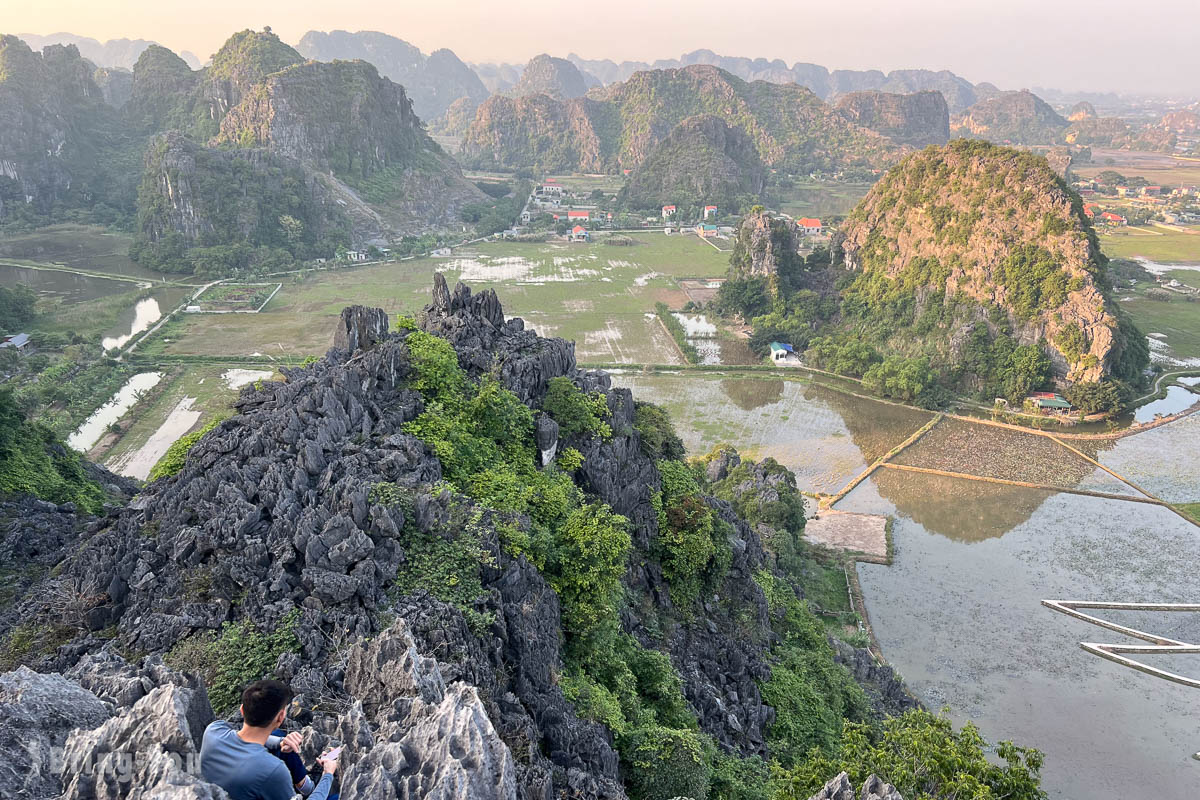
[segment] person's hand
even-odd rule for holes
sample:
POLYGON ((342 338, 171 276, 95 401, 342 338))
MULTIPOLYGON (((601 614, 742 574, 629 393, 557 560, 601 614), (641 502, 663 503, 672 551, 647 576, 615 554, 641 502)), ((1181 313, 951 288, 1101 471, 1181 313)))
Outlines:
POLYGON ((301 733, 294 731, 284 736, 280 743, 280 750, 285 753, 299 753, 303 743, 301 733))
POLYGON ((338 766, 338 759, 318 758, 317 761, 321 766, 325 774, 329 774, 331 775, 335 773, 338 766))

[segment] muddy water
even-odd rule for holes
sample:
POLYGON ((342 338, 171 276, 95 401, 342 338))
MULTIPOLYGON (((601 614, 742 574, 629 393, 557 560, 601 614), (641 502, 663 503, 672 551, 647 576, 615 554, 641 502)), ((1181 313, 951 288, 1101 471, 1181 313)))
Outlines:
POLYGON ((149 295, 138 300, 122 314, 121 319, 102 337, 101 344, 105 350, 124 347, 132 338, 148 329, 162 318, 163 314, 175 308, 191 290, 178 287, 164 287, 153 290, 149 295))
POLYGON ((1167 416, 1174 414, 1200 402, 1200 397, 1182 386, 1169 386, 1165 397, 1153 401, 1137 408, 1134 412, 1134 422, 1141 423, 1153 421, 1158 415, 1167 416))
POLYGON ((0 285, 8 287, 24 285, 38 293, 60 297, 69 302, 83 302, 129 291, 138 285, 128 281, 91 277, 58 270, 36 269, 6 265, 0 265, 0 285))
MULTIPOLYGON (((1200 560, 1200 530, 1163 506, 881 468, 837 505, 838 509, 894 515, 895 564, 858 566, 868 610, 884 653, 928 707, 949 706, 956 721, 974 720, 989 741, 1008 739, 1045 751, 1044 785, 1053 798, 1142 797, 1170 800, 1194 797, 1200 765, 1189 757, 1200 748, 1200 693, 1099 659, 1078 648, 1079 641, 1114 642, 1121 637, 1043 608, 1041 599, 1200 602, 1194 572, 1200 560)), ((795 471, 802 489, 833 492, 928 421, 928 415, 849 396, 803 382, 774 378, 626 373, 614 377, 614 383, 633 388, 636 397, 666 406, 692 455, 727 441, 753 457, 772 456, 795 471)), ((1136 497, 1137 491, 1064 449, 995 428, 964 431, 961 424, 946 426, 926 447, 905 451, 905 463, 1083 488, 1136 497), (1056 462, 1060 476, 1044 471, 1056 462)), ((1072 444, 1158 495, 1175 502, 1200 500, 1196 453, 1200 451, 1199 415, 1144 433, 1101 443, 1072 440, 1072 444)), ((1200 615, 1108 614, 1108 618, 1181 640, 1200 641, 1200 615)), ((1157 658, 1154 665, 1200 678, 1200 656, 1157 658)))
POLYGON ((799 488, 810 491, 834 492, 873 461, 904 440, 930 418, 929 414, 847 396, 813 384, 777 378, 684 374, 629 375, 613 375, 614 384, 632 388, 636 398, 663 405, 670 412, 690 454, 700 455, 723 441, 756 458, 771 457, 795 471, 799 488))
MULTIPOLYGON (((1077 646, 1080 641, 1114 642, 1121 637, 1040 607, 1042 598, 1180 602, 1197 602, 1193 567, 1200 559, 1200 531, 1165 507, 998 486, 980 490, 973 482, 908 474, 898 483, 889 470, 857 487, 838 507, 848 510, 895 514, 893 566, 858 565, 871 622, 886 656, 928 706, 948 705, 956 721, 974 720, 990 741, 1010 739, 1045 751, 1044 786, 1055 798, 1150 797, 1172 800, 1194 797, 1199 765, 1189 757, 1199 747, 1197 692, 1090 656, 1077 646)), ((1128 615, 1112 620, 1136 622, 1164 635, 1200 641, 1200 615, 1128 615)), ((1160 666, 1200 676, 1196 658, 1185 664, 1177 658, 1160 666)))
POLYGON ((91 414, 79 428, 68 437, 67 444, 74 449, 81 452, 87 452, 99 441, 111 424, 117 421, 135 404, 142 394, 155 386, 162 378, 162 372, 148 372, 135 375, 103 405, 91 414))

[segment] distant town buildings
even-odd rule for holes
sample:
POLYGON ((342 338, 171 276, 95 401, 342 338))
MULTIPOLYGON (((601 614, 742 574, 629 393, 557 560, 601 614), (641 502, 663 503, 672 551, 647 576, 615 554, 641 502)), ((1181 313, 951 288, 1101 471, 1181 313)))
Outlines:
POLYGON ((662 205, 662 211, 661 215, 664 220, 675 215, 676 211, 676 205, 662 205))

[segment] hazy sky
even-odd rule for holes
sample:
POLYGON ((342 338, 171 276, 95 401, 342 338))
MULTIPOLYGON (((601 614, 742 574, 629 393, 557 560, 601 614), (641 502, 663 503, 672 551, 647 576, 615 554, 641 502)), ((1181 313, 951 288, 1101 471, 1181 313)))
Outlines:
POLYGON ((425 51, 447 46, 465 60, 522 62, 541 52, 564 56, 573 51, 584 57, 642 60, 673 57, 703 47, 723 54, 813 62, 833 68, 867 69, 924 68, 951 70, 975 82, 988 80, 1006 89, 1039 85, 1065 89, 1200 93, 1200 0, 806 0, 587 0, 204 0, 200 3, 175 0, 0 0, 0 32, 45 34, 66 31, 103 40, 120 37, 153 39, 175 50, 191 50, 204 61, 233 31, 270 25, 284 40, 294 43, 309 29, 379 30, 407 40, 425 51))

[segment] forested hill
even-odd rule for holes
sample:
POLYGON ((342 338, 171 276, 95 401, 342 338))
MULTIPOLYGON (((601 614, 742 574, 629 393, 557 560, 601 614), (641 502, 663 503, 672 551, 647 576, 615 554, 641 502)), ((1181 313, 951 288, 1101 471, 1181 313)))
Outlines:
POLYGON ((1019 403, 1031 390, 1059 386, 1083 408, 1117 407, 1130 386, 1139 385, 1149 357, 1145 337, 1112 299, 1107 264, 1079 199, 1041 157, 980 141, 958 140, 911 155, 884 175, 849 216, 832 249, 832 263, 770 264, 757 275, 775 274, 776 295, 767 299, 748 291, 753 274, 740 276, 724 293, 730 307, 754 315, 757 339, 785 338, 809 345, 809 359, 816 365, 864 378, 883 394, 937 404, 949 393, 966 392, 987 400, 1001 395, 1019 403))
POLYGON ((715 67, 699 65, 685 68, 639 72, 623 83, 592 90, 584 97, 563 101, 540 95, 517 98, 494 96, 480 107, 463 141, 462 150, 466 162, 480 166, 614 172, 639 166, 656 146, 683 120, 703 113, 718 116, 750 138, 763 162, 771 167, 793 171, 854 169, 864 171, 894 163, 903 148, 881 135, 846 120, 811 91, 796 84, 748 83, 715 67))

